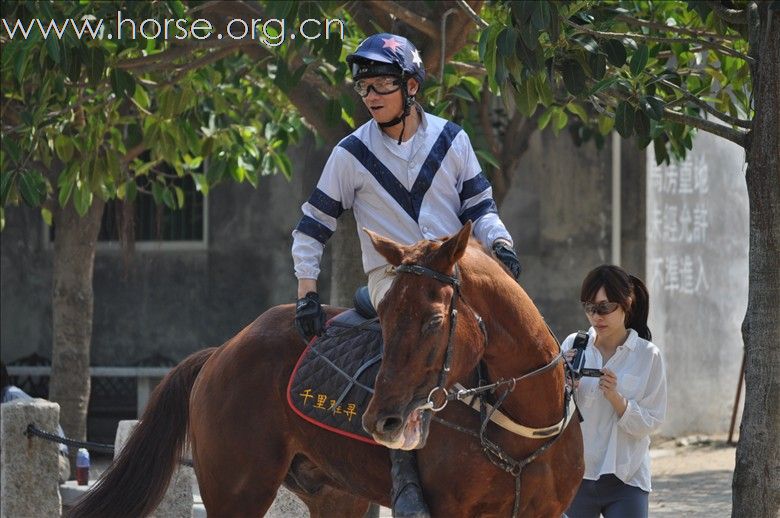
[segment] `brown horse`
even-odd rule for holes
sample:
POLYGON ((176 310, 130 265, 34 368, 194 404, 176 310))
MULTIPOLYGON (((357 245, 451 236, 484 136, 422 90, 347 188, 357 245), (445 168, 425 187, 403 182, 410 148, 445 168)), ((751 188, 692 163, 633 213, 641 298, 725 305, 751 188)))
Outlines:
MULTIPOLYGON (((564 371, 557 344, 531 300, 498 263, 469 239, 471 224, 443 243, 428 241, 405 247, 371 233, 375 248, 401 271, 378 309, 385 342, 383 362, 376 381, 376 390, 362 421, 378 442, 418 450, 418 463, 426 500, 434 517, 512 516, 517 493, 517 515, 525 517, 559 517, 573 498, 583 473, 582 438, 576 417, 559 433, 541 438, 522 437, 492 424, 484 425, 484 440, 479 439, 480 414, 460 402, 451 402, 432 421, 430 407, 439 406, 456 382, 471 388, 476 382, 476 366, 481 364, 485 384, 515 378, 542 368, 540 374, 498 386, 492 404, 513 420, 528 427, 545 428, 560 422, 564 411, 564 371), (499 469, 483 451, 486 444, 496 447, 504 459, 529 460, 522 471, 506 460, 499 469), (450 310, 457 309, 457 321, 450 310)), ((157 506, 182 450, 189 430, 194 466, 204 504, 210 517, 262 516, 271 504, 280 485, 284 483, 302 497, 315 516, 363 516, 370 500, 389 506, 390 464, 386 448, 353 440, 324 430, 298 417, 288 406, 285 393, 289 377, 305 345, 293 328, 294 306, 273 307, 221 347, 198 352, 183 361, 159 384, 132 438, 98 485, 71 512, 78 517, 145 516, 157 506)), ((328 307, 329 318, 343 310, 328 307)))

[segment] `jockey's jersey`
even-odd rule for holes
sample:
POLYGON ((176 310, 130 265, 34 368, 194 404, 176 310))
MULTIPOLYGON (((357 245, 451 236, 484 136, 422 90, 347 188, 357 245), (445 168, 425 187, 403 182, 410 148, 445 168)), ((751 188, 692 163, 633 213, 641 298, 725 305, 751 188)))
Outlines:
POLYGON ((344 210, 352 209, 359 231, 363 266, 365 273, 388 263, 375 249, 367 234, 359 230, 366 228, 402 244, 412 244, 424 239, 436 239, 449 236, 459 231, 468 219, 474 223, 473 233, 478 240, 488 247, 498 238, 513 241, 498 215, 490 184, 482 172, 468 137, 461 127, 442 118, 423 112, 418 106, 421 122, 410 144, 400 146, 384 134, 374 120, 367 122, 341 141, 332 151, 314 192, 302 206, 303 216, 293 232, 293 256, 297 278, 317 279, 320 271, 320 262, 325 244, 336 229, 337 219, 344 210))

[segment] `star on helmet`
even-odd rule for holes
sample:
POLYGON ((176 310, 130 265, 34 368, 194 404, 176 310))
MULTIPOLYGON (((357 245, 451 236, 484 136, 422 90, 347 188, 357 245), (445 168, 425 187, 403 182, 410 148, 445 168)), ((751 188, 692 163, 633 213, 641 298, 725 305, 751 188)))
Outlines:
POLYGON ((413 63, 419 66, 423 65, 422 64, 422 60, 417 49, 412 50, 413 63))
POLYGON ((393 52, 397 52, 397 49, 403 45, 403 43, 399 41, 392 37, 390 38, 382 38, 383 42, 384 42, 383 47, 384 48, 390 48, 393 52))

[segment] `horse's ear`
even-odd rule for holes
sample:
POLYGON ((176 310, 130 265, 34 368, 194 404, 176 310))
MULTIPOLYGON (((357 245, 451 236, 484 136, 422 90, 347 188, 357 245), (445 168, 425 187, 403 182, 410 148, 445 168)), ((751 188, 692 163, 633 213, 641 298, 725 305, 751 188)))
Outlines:
POLYGON ((392 266, 400 266, 403 256, 403 246, 394 241, 369 230, 364 227, 362 230, 369 236, 375 249, 384 257, 385 257, 392 266))
POLYGON ((446 260, 449 266, 453 265, 464 255, 472 230, 472 224, 471 220, 468 220, 458 233, 447 239, 437 251, 437 255, 438 255, 446 260))

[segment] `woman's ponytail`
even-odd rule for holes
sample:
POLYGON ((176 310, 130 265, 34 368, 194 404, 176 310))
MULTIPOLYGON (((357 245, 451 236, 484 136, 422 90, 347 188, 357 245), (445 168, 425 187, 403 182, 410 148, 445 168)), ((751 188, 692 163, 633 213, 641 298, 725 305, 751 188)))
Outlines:
POLYGON ((649 294, 645 285, 640 279, 633 275, 629 275, 630 280, 633 285, 633 291, 632 304, 630 310, 626 327, 634 329, 640 337, 647 340, 651 340, 651 333, 647 323, 649 311, 649 294))

